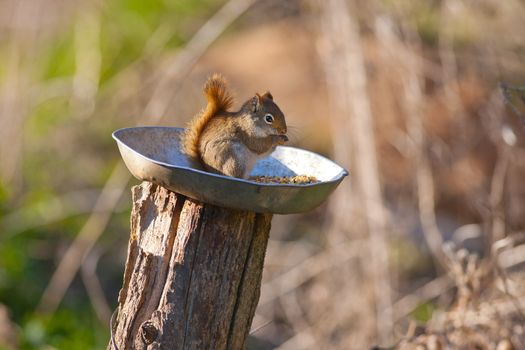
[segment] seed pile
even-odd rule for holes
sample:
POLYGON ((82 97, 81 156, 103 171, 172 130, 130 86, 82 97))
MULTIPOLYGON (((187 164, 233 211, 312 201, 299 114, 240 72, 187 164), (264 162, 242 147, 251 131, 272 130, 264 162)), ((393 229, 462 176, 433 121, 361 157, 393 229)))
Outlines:
POLYGON ((267 183, 288 184, 309 184, 321 182, 315 178, 317 177, 305 175, 298 175, 296 176, 285 177, 277 176, 258 176, 250 177, 249 180, 261 183, 267 183))

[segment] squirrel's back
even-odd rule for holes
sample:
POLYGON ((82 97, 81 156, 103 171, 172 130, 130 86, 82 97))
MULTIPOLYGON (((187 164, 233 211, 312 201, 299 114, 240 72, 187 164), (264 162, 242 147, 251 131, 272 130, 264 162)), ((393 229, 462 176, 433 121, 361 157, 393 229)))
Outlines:
POLYGON ((195 159, 200 159, 199 148, 199 144, 201 136, 206 126, 213 117, 222 112, 227 112, 233 103, 233 98, 227 88, 226 82, 222 75, 218 74, 213 74, 207 81, 204 87, 203 91, 207 99, 207 105, 203 111, 202 111, 190 121, 182 138, 182 146, 184 153, 195 159))

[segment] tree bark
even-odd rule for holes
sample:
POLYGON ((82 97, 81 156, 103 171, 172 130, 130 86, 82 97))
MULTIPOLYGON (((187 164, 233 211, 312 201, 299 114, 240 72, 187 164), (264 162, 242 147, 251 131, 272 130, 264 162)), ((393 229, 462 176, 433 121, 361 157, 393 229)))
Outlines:
POLYGON ((118 311, 112 323, 112 336, 107 349, 243 349, 259 297, 263 265, 272 215, 227 209, 197 202, 149 182, 145 182, 132 188, 133 206, 131 216, 131 231, 123 284, 118 300, 118 311))

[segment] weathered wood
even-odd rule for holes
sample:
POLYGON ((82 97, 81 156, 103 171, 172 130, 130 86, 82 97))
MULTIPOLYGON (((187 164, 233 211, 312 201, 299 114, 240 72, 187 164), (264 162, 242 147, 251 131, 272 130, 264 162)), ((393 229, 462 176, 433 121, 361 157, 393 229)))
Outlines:
POLYGON ((113 322, 113 336, 107 349, 243 349, 259 297, 263 264, 271 221, 271 214, 258 214, 245 211, 231 210, 197 202, 148 182, 133 187, 133 207, 131 217, 131 232, 123 284, 119 297, 118 313, 113 322))

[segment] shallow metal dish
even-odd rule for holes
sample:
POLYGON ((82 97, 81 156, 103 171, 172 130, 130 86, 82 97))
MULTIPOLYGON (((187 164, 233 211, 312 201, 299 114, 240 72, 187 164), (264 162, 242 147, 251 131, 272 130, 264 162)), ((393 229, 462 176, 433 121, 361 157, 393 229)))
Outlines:
POLYGON ((250 176, 283 176, 306 175, 314 176, 321 182, 307 185, 258 183, 252 181, 214 174, 192 167, 189 160, 181 151, 179 145, 179 137, 184 129, 169 127, 136 127, 120 129, 114 132, 113 137, 117 142, 122 157, 129 170, 137 179, 150 181, 194 199, 220 206, 246 210, 284 214, 297 213, 311 210, 321 204, 343 179, 348 174, 346 170, 329 160, 315 153, 292 147, 278 147, 270 156, 257 162, 250 176))

